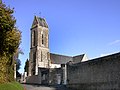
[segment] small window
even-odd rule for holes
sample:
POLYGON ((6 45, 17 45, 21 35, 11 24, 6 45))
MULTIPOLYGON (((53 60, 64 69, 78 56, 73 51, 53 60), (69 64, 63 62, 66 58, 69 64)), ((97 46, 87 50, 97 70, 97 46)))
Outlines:
POLYGON ((36 38, 35 31, 34 29, 33 36, 33 46, 35 46, 36 42, 36 38))
POLYGON ((42 44, 44 44, 44 37, 42 33, 42 44))
POLYGON ((37 52, 33 53, 33 61, 35 64, 36 60, 36 53, 37 52))

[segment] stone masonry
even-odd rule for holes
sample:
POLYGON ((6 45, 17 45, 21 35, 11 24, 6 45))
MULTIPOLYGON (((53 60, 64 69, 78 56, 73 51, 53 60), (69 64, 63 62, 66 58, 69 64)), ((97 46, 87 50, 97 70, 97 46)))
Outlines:
POLYGON ((29 58, 29 76, 27 78, 26 82, 29 83, 46 84, 66 84, 67 78, 67 76, 66 63, 71 62, 77 63, 88 60, 86 54, 79 55, 74 57, 62 55, 50 53, 49 46, 49 29, 47 24, 44 18, 39 17, 35 16, 33 22, 31 29, 31 44, 29 58), (56 77, 53 77, 54 76, 56 77))
POLYGON ((114 54, 107 56, 94 59, 88 61, 75 64, 67 65, 67 73, 68 73, 67 75, 68 87, 79 90, 120 90, 120 53, 115 53, 117 54, 114 54))

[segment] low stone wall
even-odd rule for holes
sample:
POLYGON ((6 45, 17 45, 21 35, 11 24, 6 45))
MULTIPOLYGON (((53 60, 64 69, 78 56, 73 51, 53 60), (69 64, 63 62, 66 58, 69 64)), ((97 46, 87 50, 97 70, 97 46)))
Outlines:
POLYGON ((120 82, 97 82, 95 83, 79 83, 69 84, 68 87, 73 89, 76 90, 120 90, 120 85, 119 87, 120 83, 120 82))
POLYGON ((26 83, 31 84, 41 84, 41 79, 39 75, 35 75, 31 76, 28 76, 26 79, 26 83))
POLYGON ((120 53, 116 53, 118 54, 115 54, 99 58, 87 61, 87 62, 78 63, 78 64, 67 65, 67 74, 68 80, 67 78, 68 84, 67 86, 74 89, 81 90, 120 90, 120 53))
POLYGON ((63 73, 63 70, 60 68, 53 68, 55 69, 50 69, 49 76, 49 85, 53 85, 60 84, 62 83, 63 75, 62 77, 63 73))

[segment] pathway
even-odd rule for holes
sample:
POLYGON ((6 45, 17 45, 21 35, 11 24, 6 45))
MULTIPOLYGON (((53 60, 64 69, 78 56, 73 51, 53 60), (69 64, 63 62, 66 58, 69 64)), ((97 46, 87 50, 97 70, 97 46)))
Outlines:
POLYGON ((66 87, 62 85, 52 86, 47 86, 35 85, 31 85, 23 84, 23 85, 26 89, 27 90, 71 90, 66 87))

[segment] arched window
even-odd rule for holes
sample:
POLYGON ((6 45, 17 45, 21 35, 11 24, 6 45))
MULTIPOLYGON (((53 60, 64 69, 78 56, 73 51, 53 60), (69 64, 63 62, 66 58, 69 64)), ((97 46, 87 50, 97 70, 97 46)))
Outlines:
POLYGON ((33 55, 33 62, 36 63, 36 52, 34 52, 33 55))
POLYGON ((33 75, 35 75, 35 71, 36 63, 36 52, 34 52, 33 55, 33 68, 32 69, 33 75))
POLYGON ((33 46, 35 46, 36 42, 36 38, 35 31, 34 29, 33 36, 33 46))
POLYGON ((44 44, 44 37, 42 33, 42 44, 44 44))

